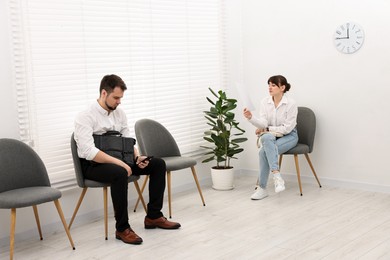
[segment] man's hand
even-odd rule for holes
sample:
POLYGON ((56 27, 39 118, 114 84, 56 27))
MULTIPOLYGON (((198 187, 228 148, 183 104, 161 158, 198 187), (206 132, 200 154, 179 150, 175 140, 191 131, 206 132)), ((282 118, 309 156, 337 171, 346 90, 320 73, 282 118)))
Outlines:
POLYGON ((130 166, 128 166, 125 162, 123 167, 126 169, 126 170, 128 174, 129 177, 132 173, 132 168, 131 170, 130 166))
POLYGON ((137 156, 136 165, 140 168, 142 169, 148 166, 149 162, 152 158, 153 157, 143 156, 137 156))
POLYGON ((128 165, 124 162, 121 160, 111 156, 107 154, 102 151, 99 151, 93 160, 94 161, 100 163, 108 163, 115 164, 124 168, 125 168, 129 177, 132 173, 132 171, 129 165, 128 165))

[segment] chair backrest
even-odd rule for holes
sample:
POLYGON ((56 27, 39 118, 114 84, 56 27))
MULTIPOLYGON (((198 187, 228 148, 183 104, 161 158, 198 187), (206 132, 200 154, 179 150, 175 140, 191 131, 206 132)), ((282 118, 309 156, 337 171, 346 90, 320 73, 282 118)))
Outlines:
POLYGON ((44 186, 51 187, 50 182, 45 165, 37 153, 29 146, 21 141, 13 139, 4 138, 0 140, 0 192, 2 192, 22 188, 44 186))
POLYGON ((74 138, 74 133, 72 133, 71 140, 71 149, 74 167, 76 178, 77 182, 79 187, 83 188, 85 187, 84 176, 82 170, 81 162, 79 156, 78 158, 77 146, 76 142, 74 138))
POLYGON ((140 119, 135 124, 135 132, 140 154, 158 157, 162 157, 181 156, 181 154, 178 146, 172 135, 170 133, 163 125, 156 121, 149 119, 140 119))
POLYGON ((299 137, 298 143, 305 144, 309 146, 309 153, 311 153, 313 149, 316 129, 316 118, 314 113, 310 108, 304 107, 298 107, 297 124, 298 137, 299 137))

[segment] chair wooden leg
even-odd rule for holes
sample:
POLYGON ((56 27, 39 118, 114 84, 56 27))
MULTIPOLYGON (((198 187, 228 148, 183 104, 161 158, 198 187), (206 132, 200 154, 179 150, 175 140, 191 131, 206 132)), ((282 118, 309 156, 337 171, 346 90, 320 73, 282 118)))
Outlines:
POLYGON ((84 188, 83 188, 82 192, 79 198, 78 202, 76 206, 73 214, 68 226, 68 229, 71 229, 71 227, 81 204, 86 193, 88 188, 86 187, 84 188))
POLYGON ((172 218, 172 214, 171 199, 171 171, 168 171, 167 174, 167 180, 168 192, 168 196, 169 212, 169 218, 172 218))
POLYGON ((44 240, 43 239, 41 228, 39 217, 37 205, 33 205, 33 209, 36 222, 40 238, 40 240, 44 240))
MULTIPOLYGON (((134 208, 134 212, 136 212, 136 210, 140 201, 140 199, 142 196, 142 200, 143 198, 142 195, 147 183, 149 178, 149 175, 146 175, 144 181, 144 182, 141 188, 140 192, 141 196, 140 196, 138 198, 134 208)), ((146 208, 145 204, 144 207, 146 208)), ((143 203, 145 203, 144 201, 143 203)))
POLYGON ((11 211, 11 219, 10 236, 10 260, 12 260, 13 259, 14 251, 15 232, 16 218, 16 208, 12 208, 11 211))
POLYGON ((57 209, 59 215, 63 224, 64 228, 70 242, 72 248, 75 250, 75 247, 67 224, 61 207, 60 204, 59 200, 54 200, 54 203, 57 209))
POLYGON ((313 166, 310 159, 308 154, 305 154, 306 159, 311 169, 313 174, 315 177, 320 188, 322 187, 320 183, 319 178, 318 178, 313 166))
POLYGON ((294 154, 294 157, 296 169, 299 186, 300 192, 301 197, 303 195, 302 191, 302 187, 300 175, 299 164, 298 159, 298 155, 296 154, 294 154))
POLYGON ((104 209, 104 216, 105 234, 105 240, 108 240, 108 190, 107 186, 105 187, 103 187, 103 191, 104 209))
MULTIPOLYGON (((134 185, 137 191, 138 195, 138 201, 141 200, 143 206, 146 213, 147 213, 147 209, 146 204, 143 198, 142 192, 140 188, 137 180, 135 180, 134 183, 134 185)), ((137 207, 137 206, 138 205, 134 206, 137 207)), ((135 209, 134 210, 135 212, 135 209)))
POLYGON ((195 168, 193 165, 191 168, 193 176, 194 179, 198 190, 200 196, 203 203, 203 206, 205 206, 205 202, 204 199, 199 183, 195 169, 195 168))

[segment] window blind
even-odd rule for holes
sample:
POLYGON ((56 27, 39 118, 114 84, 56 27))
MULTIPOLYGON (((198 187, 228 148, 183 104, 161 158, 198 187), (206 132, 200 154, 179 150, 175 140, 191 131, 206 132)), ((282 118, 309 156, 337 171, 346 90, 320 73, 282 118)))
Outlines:
POLYGON ((75 116, 98 98, 100 79, 107 74, 116 74, 124 80, 128 87, 121 104, 127 115, 131 129, 137 120, 143 118, 155 119, 167 127, 177 141, 183 155, 198 156, 203 134, 207 127, 202 111, 209 108, 205 97, 209 95, 208 87, 223 88, 225 84, 224 19, 224 8, 222 0, 77 0, 9 0, 14 62, 15 86, 17 94, 19 121, 21 138, 36 150, 46 165, 53 186, 64 189, 76 185, 70 150, 70 140, 75 116))

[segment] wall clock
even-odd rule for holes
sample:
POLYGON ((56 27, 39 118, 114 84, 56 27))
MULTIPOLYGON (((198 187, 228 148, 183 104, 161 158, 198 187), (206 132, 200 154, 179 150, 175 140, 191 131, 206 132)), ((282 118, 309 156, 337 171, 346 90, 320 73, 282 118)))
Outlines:
POLYGON ((336 30, 334 34, 334 43, 336 48, 341 52, 346 54, 350 54, 354 53, 359 50, 362 46, 364 39, 364 32, 361 26, 355 23, 351 22, 347 22, 339 26, 336 30))

